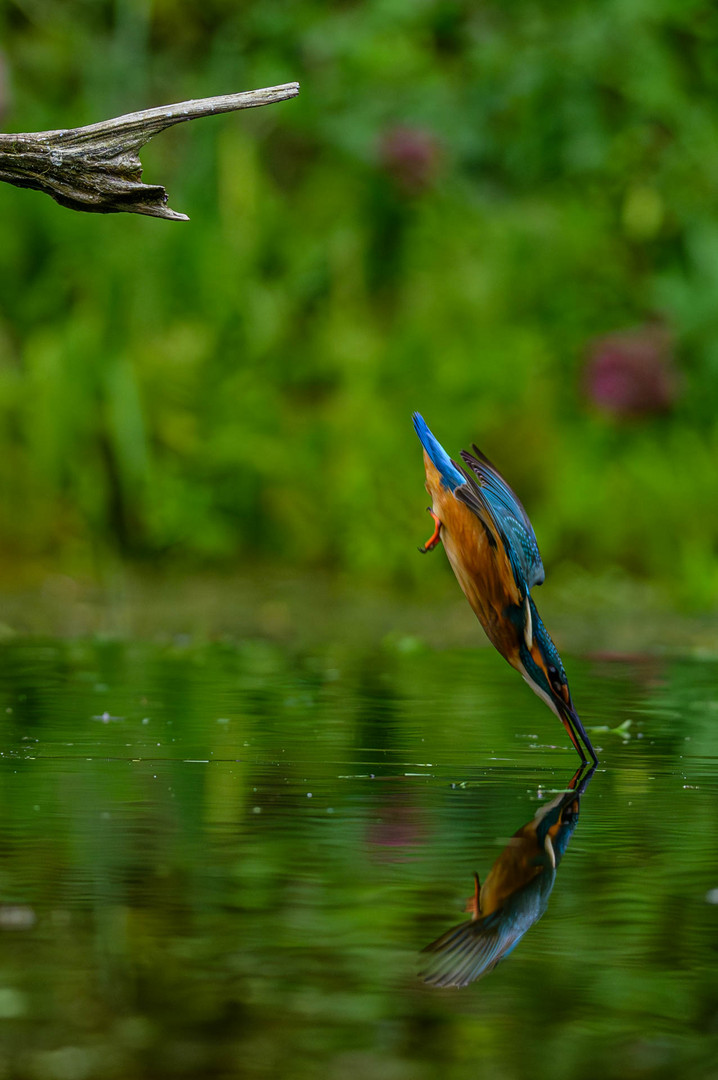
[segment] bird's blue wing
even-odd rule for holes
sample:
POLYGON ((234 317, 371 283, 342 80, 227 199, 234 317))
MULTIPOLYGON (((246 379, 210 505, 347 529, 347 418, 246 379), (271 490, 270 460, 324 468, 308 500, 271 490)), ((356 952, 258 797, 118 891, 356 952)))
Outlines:
POLYGON ((534 531, 527 514, 518 498, 486 456, 474 445, 472 453, 461 451, 461 458, 478 480, 478 486, 482 502, 490 514, 495 524, 505 541, 514 570, 518 571, 529 588, 543 583, 545 574, 534 531))
POLYGON ((508 559, 513 579, 519 595, 519 601, 522 611, 524 602, 529 596, 531 585, 529 578, 530 568, 523 556, 521 544, 517 545, 512 536, 507 534, 505 523, 500 520, 490 499, 474 474, 465 469, 465 483, 455 489, 453 493, 456 499, 466 505, 477 517, 484 527, 489 544, 493 548, 500 546, 508 559))
POLYGON ((430 986, 461 988, 491 972, 498 963, 512 952, 528 927, 505 926, 502 911, 498 911, 484 919, 468 921, 453 927, 422 951, 430 956, 426 964, 419 977, 430 986))
POLYGON ((466 478, 457 465, 448 455, 428 427, 420 413, 415 412, 412 417, 415 430, 427 454, 441 476, 443 486, 452 492, 459 486, 466 483, 466 478))

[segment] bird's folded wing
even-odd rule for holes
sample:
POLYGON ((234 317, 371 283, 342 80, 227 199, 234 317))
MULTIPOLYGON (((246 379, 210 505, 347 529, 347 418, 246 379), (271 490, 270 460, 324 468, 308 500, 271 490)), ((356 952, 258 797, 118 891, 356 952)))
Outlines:
POLYGON ((467 477, 469 492, 456 488, 455 495, 473 509, 468 499, 478 497, 484 511, 490 515, 509 550, 512 562, 528 588, 539 585, 544 581, 545 573, 533 528, 521 502, 488 459, 473 445, 474 454, 462 450, 461 457, 471 472, 463 471, 467 477))

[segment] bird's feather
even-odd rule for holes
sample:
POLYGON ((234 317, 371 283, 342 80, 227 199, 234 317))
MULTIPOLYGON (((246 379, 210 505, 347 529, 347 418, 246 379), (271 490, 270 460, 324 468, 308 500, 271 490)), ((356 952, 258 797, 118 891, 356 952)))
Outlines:
POLYGON ((520 551, 511 541, 484 490, 469 470, 464 470, 465 483, 454 490, 453 494, 456 500, 464 504, 482 523, 491 547, 504 553, 517 591, 517 604, 521 607, 530 588, 525 561, 520 557, 520 551))
POLYGON ((423 951, 430 955, 426 966, 421 973, 422 980, 430 985, 438 987, 464 987, 492 970, 517 944, 524 931, 517 930, 507 936, 502 927, 500 913, 487 919, 467 921, 449 930, 423 951))
MULTIPOLYGON (((473 445, 473 454, 466 451, 461 451, 461 458, 471 472, 465 472, 469 489, 474 486, 478 489, 480 503, 492 517, 510 552, 512 563, 529 589, 543 583, 545 574, 537 542, 532 525, 521 502, 488 459, 473 445)), ((456 497, 468 503, 466 492, 456 492, 456 497)))

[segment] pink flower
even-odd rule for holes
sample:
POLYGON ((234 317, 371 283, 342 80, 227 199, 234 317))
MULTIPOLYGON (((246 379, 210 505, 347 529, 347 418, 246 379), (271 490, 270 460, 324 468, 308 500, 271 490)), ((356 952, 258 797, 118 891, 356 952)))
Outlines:
POLYGON ((589 399, 604 411, 621 417, 650 415, 668 411, 676 399, 679 387, 679 381, 674 362, 671 335, 665 326, 656 322, 623 332, 604 336, 595 340, 590 347, 585 374, 585 391, 589 399))
POLYGON ((382 134, 379 145, 379 156, 382 167, 394 180, 399 188, 407 195, 418 195, 432 187, 438 175, 441 153, 439 142, 432 132, 425 129, 397 126, 387 130, 382 134))

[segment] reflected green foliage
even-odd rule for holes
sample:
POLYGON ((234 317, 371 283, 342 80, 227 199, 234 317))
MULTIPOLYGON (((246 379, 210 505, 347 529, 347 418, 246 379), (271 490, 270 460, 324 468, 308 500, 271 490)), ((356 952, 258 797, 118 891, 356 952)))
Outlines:
POLYGON ((472 871, 492 864, 517 828, 558 796, 575 762, 572 750, 541 745, 555 721, 526 690, 513 696, 492 653, 409 654, 390 647, 367 655, 335 645, 300 656, 258 644, 201 648, 40 643, 4 646, 0 653, 0 714, 4 719, 0 780, 0 1071, 14 1080, 110 1080, 133 1076, 256 1078, 362 1077, 460 1080, 471 1075, 559 1080, 592 1075, 625 1080, 716 1074, 718 1001, 715 888, 718 827, 716 775, 715 663, 575 665, 582 693, 600 723, 629 711, 642 738, 605 740, 602 763, 582 801, 580 826, 567 849, 546 915, 489 978, 462 991, 429 989, 418 979, 419 949, 459 917, 472 871))
POLYGON ((707 605, 718 593, 714 546, 718 528, 718 218, 717 11, 703 2, 622 0, 557 4, 388 0, 349 3, 146 0, 10 0, 0 18, 13 97, 2 126, 22 131, 78 124, 155 103, 299 79, 303 91, 296 101, 167 133, 145 151, 146 177, 167 183, 173 205, 191 214, 189 225, 73 215, 31 192, 2 189, 3 242, 0 246, 0 541, 9 559, 60 557, 68 567, 87 569, 102 549, 195 564, 271 557, 409 585, 427 570, 406 554, 424 530, 421 463, 408 416, 418 407, 451 452, 475 439, 503 470, 531 512, 547 564, 563 560, 663 579, 683 601, 707 605), (586 389, 585 361, 596 338, 656 319, 667 328, 673 391, 646 391, 629 418, 600 412, 586 389))

